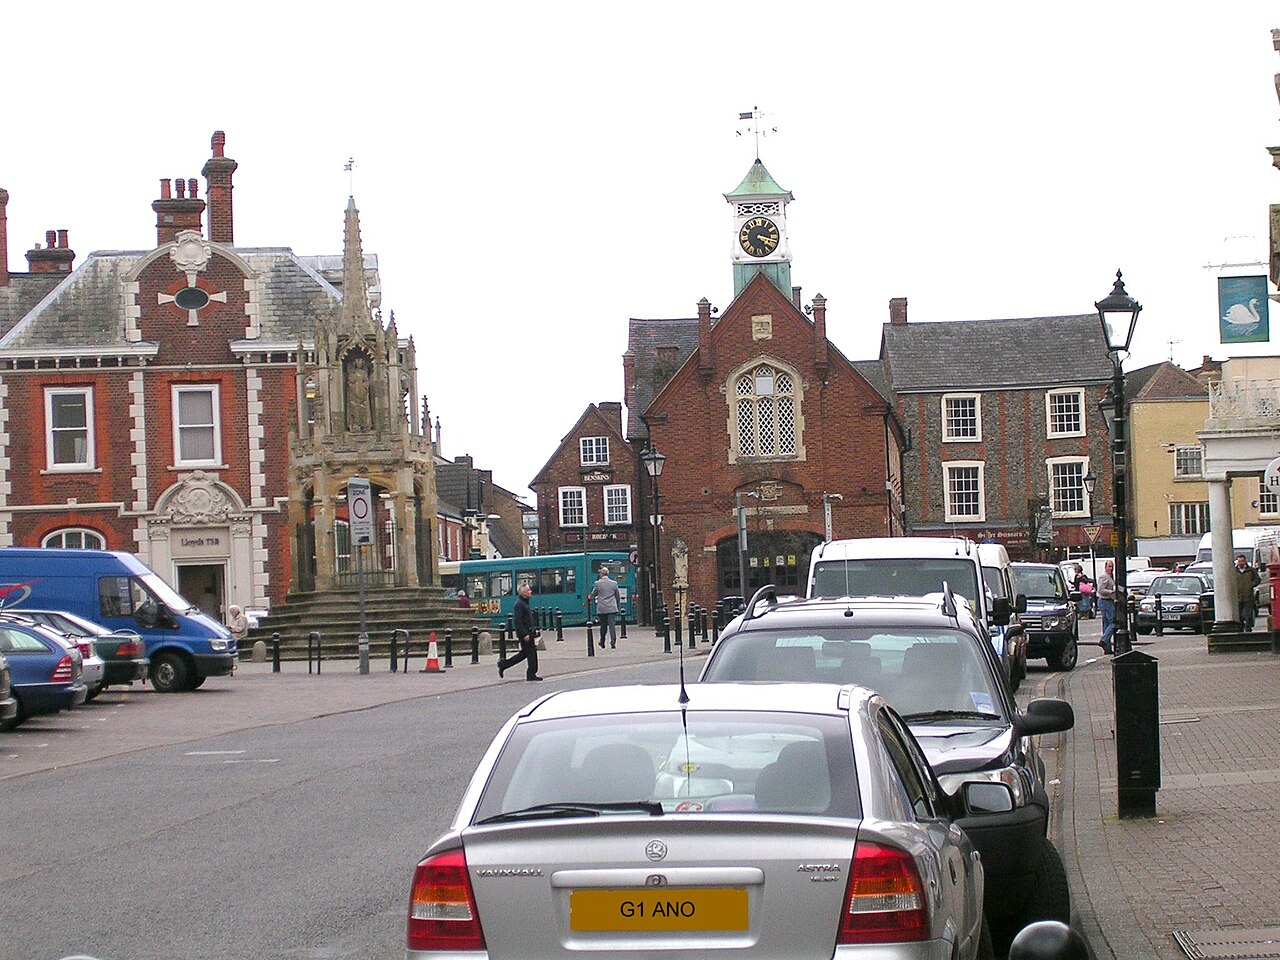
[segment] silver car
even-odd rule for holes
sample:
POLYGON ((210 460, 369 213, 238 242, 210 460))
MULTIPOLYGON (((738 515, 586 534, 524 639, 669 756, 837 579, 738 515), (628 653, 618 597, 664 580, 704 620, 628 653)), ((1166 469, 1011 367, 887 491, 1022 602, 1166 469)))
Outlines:
POLYGON ((78 650, 82 659, 82 678, 87 690, 86 701, 92 700, 98 696, 105 687, 105 661, 97 653, 93 640, 85 637, 72 637, 57 629, 18 610, 4 612, 0 619, 9 619, 28 627, 46 637, 54 639, 67 650, 78 650))
POLYGON ((980 856, 952 817, 1011 810, 1014 802, 1007 784, 969 783, 953 801, 942 791, 907 726, 879 695, 860 687, 826 684, 706 685, 603 688, 554 693, 527 706, 504 725, 483 757, 448 831, 430 846, 413 875, 407 930, 408 958, 442 958, 449 955, 543 958, 598 956, 788 958, 876 957, 880 960, 991 960, 993 946, 982 914, 983 874, 980 856))

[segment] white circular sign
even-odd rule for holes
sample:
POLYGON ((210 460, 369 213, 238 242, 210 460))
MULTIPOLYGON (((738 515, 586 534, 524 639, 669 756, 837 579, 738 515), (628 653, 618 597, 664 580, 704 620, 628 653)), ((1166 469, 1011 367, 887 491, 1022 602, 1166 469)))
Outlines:
POLYGON ((1263 481, 1263 489, 1275 493, 1280 493, 1280 456, 1270 462, 1264 470, 1263 481))

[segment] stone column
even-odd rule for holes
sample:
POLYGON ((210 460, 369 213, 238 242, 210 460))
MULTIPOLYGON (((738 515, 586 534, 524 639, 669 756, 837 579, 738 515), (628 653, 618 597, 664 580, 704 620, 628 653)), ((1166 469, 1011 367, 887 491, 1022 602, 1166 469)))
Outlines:
POLYGON ((1233 572, 1233 522, 1230 496, 1231 481, 1228 476, 1208 480, 1209 502, 1209 515, 1213 560, 1215 611, 1214 632, 1238 632, 1241 628, 1238 618, 1238 601, 1233 572))
POLYGON ((313 478, 315 521, 316 576, 315 583, 316 593, 336 588, 336 561, 334 535, 335 510, 334 493, 328 471, 322 468, 315 470, 313 478))
POLYGON ((233 603, 244 609, 254 606, 257 592, 253 580, 253 550, 251 518, 245 514, 231 517, 230 528, 230 547, 228 567, 228 582, 225 589, 227 606, 233 603))

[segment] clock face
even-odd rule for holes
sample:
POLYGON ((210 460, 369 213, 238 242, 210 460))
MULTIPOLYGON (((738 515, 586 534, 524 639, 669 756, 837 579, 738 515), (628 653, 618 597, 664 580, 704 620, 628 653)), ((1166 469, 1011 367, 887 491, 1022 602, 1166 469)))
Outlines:
POLYGON ((777 226, 770 218, 757 216, 745 221, 740 228, 739 241, 743 251, 754 257, 765 257, 776 253, 779 241, 779 231, 777 226))

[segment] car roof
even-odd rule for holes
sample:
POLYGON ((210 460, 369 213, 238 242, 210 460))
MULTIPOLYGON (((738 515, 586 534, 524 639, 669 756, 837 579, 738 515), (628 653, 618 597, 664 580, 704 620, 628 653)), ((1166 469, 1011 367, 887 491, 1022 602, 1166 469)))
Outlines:
POLYGON ((965 626, 977 635, 985 637, 987 632, 981 628, 971 604, 962 596, 953 594, 958 616, 954 618, 943 612, 943 594, 939 592, 921 597, 858 597, 797 599, 779 602, 775 605, 759 605, 747 609, 754 614, 734 622, 737 632, 780 627, 798 623, 894 626, 898 625, 940 627, 965 626))
POLYGON ((1019 561, 1012 564, 1015 569, 1020 570, 1028 569, 1031 570, 1056 570, 1061 571, 1061 565, 1048 563, 1026 562, 1019 561))
POLYGON ((976 545, 969 539, 957 537, 886 537, 882 538, 863 538, 832 541, 818 546, 813 555, 813 560, 870 559, 884 559, 957 556, 977 558, 976 545))
MULTIPOLYGON (((686 684, 688 702, 684 708, 690 711, 774 711, 847 716, 851 704, 859 703, 874 694, 865 688, 824 683, 770 683, 744 683, 686 684)), ((651 713, 678 710, 681 684, 667 684, 602 687, 554 692, 530 704, 520 715, 525 721, 578 717, 651 713)))

